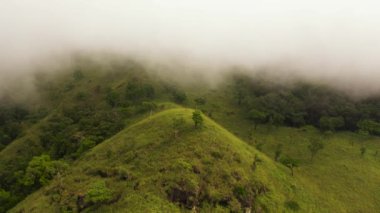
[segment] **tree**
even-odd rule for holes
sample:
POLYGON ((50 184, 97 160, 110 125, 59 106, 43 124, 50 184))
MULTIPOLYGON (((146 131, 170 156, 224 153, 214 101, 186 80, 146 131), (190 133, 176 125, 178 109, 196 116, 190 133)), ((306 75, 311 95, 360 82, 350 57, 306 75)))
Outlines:
POLYGON ((154 98, 155 94, 155 90, 154 90, 153 86, 152 86, 148 84, 142 84, 138 82, 132 81, 128 83, 127 87, 126 85, 125 95, 126 99, 131 102, 138 102, 142 100, 150 99, 154 98))
POLYGON ((274 112, 274 113, 271 114, 269 120, 269 121, 271 124, 272 125, 279 126, 283 124, 285 119, 285 118, 282 114, 274 112))
POLYGON ((377 122, 372 120, 366 119, 362 120, 361 120, 357 123, 357 127, 358 127, 360 132, 364 133, 368 133, 376 135, 380 135, 380 123, 377 122))
POLYGON ((203 118, 200 111, 199 110, 195 110, 193 113, 192 118, 193 119, 195 128, 201 128, 203 125, 203 118))
POLYGON ((267 118, 266 112, 265 114, 264 112, 254 109, 252 109, 249 113, 249 119, 253 121, 254 123, 254 128, 257 129, 258 124, 261 124, 266 122, 267 118))
POLYGON ((172 94, 173 98, 175 102, 180 104, 186 101, 187 97, 186 93, 181 91, 175 90, 172 94))
POLYGON ((6 212, 6 210, 12 207, 15 203, 16 202, 13 202, 17 200, 13 199, 10 192, 3 190, 5 189, 0 188, 0 212, 6 212))
POLYGON ((149 111, 150 116, 152 115, 154 110, 157 109, 157 104, 153 102, 146 101, 145 100, 142 104, 141 108, 143 112, 149 111))
POLYGON ((206 99, 202 97, 199 97, 195 99, 194 100, 196 104, 196 106, 201 105, 205 105, 206 103, 206 99))
POLYGON ((288 157, 281 159, 281 163, 287 167, 291 170, 291 175, 294 176, 294 168, 297 167, 298 167, 298 161, 292 158, 288 157))
POLYGON ((92 148, 96 145, 96 142, 88 138, 86 138, 82 140, 80 145, 76 153, 77 158, 78 157, 88 150, 92 148))
POLYGON ((322 142, 318 139, 314 139, 312 140, 311 140, 309 145, 308 148, 311 153, 311 160, 313 160, 314 156, 321 150, 325 147, 324 146, 322 142))
POLYGON ((291 125, 298 127, 305 125, 305 113, 303 112, 293 112, 295 113, 291 113, 290 116, 291 125))
POLYGON ((48 155, 44 154, 43 155, 34 157, 32 159, 28 164, 27 168, 26 168, 24 176, 22 180, 23 185, 28 186, 32 186, 39 187, 47 184, 58 172, 62 172, 68 168, 67 164, 61 161, 52 161, 48 155))
POLYGON ((336 117, 322 116, 319 121, 319 125, 322 130, 329 131, 334 131, 338 128, 340 128, 344 126, 344 121, 343 117, 336 117))
POLYGON ((111 89, 108 89, 106 95, 106 100, 109 105, 113 107, 117 106, 117 105, 119 101, 119 94, 115 91, 111 89))
POLYGON ((112 198, 112 191, 106 186, 105 181, 101 180, 98 181, 92 184, 87 192, 86 201, 92 204, 101 204, 111 200, 112 198))

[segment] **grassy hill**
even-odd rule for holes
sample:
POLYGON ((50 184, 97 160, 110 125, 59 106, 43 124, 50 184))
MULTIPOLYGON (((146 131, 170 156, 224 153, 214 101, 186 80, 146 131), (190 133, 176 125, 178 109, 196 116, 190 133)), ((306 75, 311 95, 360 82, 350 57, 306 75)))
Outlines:
MULTIPOLYGON (((377 135, 377 101, 373 100, 354 103, 324 89, 311 89, 307 86, 299 91, 284 91, 259 80, 252 81, 247 77, 240 77, 237 82, 228 80, 212 87, 202 81, 180 83, 158 76, 137 63, 121 61, 104 65, 93 62, 84 61, 63 72, 53 75, 46 73, 38 76, 36 85, 40 100, 28 105, 30 113, 19 118, 19 112, 0 123, 0 135, 13 125, 21 129, 12 142, 6 143, 0 147, 0 213, 19 203, 11 212, 75 212, 79 210, 87 212, 123 212, 126 208, 132 212, 173 212, 198 210, 202 212, 238 212, 246 208, 259 212, 377 212, 380 208, 380 154, 380 139, 377 135), (52 162, 43 162, 49 165, 62 161, 69 165, 69 169, 49 176, 43 184, 38 181, 33 185, 25 184, 26 176, 33 174, 27 171, 34 159, 41 160, 40 156, 50 156, 52 162), (328 130, 318 123, 318 117, 329 115, 326 120, 336 120, 341 114, 347 121, 345 125, 328 130), (193 109, 202 110, 205 121, 204 129, 195 129, 191 118, 193 109), (250 116, 251 109, 262 110, 267 119, 257 124, 250 116), (311 160, 310 145, 315 140, 324 145, 311 160), (294 177, 284 161, 290 159, 296 163, 294 177), (371 120, 359 130, 355 125, 360 117, 371 120), (285 116, 280 124, 269 117, 281 113, 285 116), (299 124, 300 112, 305 120, 299 124), (325 95, 328 100, 317 98, 325 95), (291 100, 295 103, 286 103, 291 100)), ((10 111, 0 109, 0 118, 10 111)))
POLYGON ((380 208, 380 178, 380 156, 376 153, 380 148, 380 139, 375 137, 362 136, 357 134, 346 132, 324 134, 315 128, 309 127, 298 129, 284 127, 271 129, 266 126, 262 126, 253 134, 257 145, 259 142, 262 151, 273 158, 276 150, 279 144, 283 144, 282 156, 295 156, 300 162, 299 168, 297 168, 295 177, 297 182, 303 185, 305 189, 311 192, 316 200, 316 205, 323 209, 334 209, 335 212, 377 212, 380 208), (319 138, 323 141, 324 147, 312 160, 309 148, 310 141, 315 138, 319 138), (361 154, 361 147, 366 147, 364 155, 361 154))
POLYGON ((67 173, 54 179, 50 184, 27 198, 9 212, 55 212, 63 209, 70 211, 78 209, 77 199, 81 196, 86 200, 94 184, 105 184, 103 188, 109 190, 111 195, 104 202, 94 203, 90 201, 84 201, 83 207, 85 211, 106 212, 116 212, 127 209, 131 212, 170 212, 189 211, 194 208, 205 212, 214 211, 228 212, 232 210, 239 211, 245 208, 251 208, 258 211, 265 210, 270 212, 287 209, 285 203, 291 201, 298 202, 302 209, 311 208, 307 202, 311 198, 302 188, 298 188, 286 169, 237 138, 213 121, 205 117, 205 123, 203 129, 195 129, 192 122, 191 117, 193 110, 189 109, 178 108, 167 110, 147 118, 127 128, 108 140, 95 147, 82 158, 77 161, 67 173), (172 123, 175 118, 184 118, 184 123, 175 137, 172 123), (256 168, 252 165, 258 160, 256 168))

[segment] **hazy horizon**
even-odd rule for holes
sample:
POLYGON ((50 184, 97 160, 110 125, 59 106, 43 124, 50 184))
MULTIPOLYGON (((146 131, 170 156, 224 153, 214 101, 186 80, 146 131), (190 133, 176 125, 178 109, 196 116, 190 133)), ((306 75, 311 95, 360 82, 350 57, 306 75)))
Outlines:
POLYGON ((356 1, 327 0, 313 1, 289 0, 250 1, 200 0, 190 1, 178 0, 156 1, 150 0, 128 1, 85 0, 77 1, 38 0, 34 1, 4 0, 0 9, 0 83, 4 85, 11 78, 18 78, 23 75, 28 76, 36 65, 61 57, 76 51, 93 52, 107 51, 162 63, 178 62, 203 67, 202 71, 212 76, 227 66, 241 66, 251 70, 265 68, 266 72, 272 72, 277 75, 287 77, 292 76, 325 82, 342 89, 346 89, 359 94, 372 94, 380 92, 380 85, 377 80, 380 76, 380 62, 377 58, 380 54, 380 3, 368 0, 356 1))

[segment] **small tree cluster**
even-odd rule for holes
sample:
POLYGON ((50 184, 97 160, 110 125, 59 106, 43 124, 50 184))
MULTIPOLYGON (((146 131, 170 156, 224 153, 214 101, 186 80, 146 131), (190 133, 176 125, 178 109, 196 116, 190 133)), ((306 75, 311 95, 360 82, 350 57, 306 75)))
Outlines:
POLYGON ((68 168, 68 166, 65 162, 61 161, 52 161, 49 156, 44 154, 44 155, 39 156, 35 157, 29 162, 24 174, 24 175, 21 181, 23 185, 28 186, 32 186, 39 187, 47 184, 57 173, 62 172, 68 168))
POLYGON ((195 110, 193 113, 192 118, 193 119, 195 128, 201 128, 203 125, 203 118, 200 111, 199 110, 195 110))
POLYGON ((367 119, 363 119, 365 120, 362 120, 357 123, 357 127, 359 128, 359 132, 361 132, 363 134, 369 134, 380 135, 380 123, 377 122, 372 120, 367 119))
POLYGON ((112 191, 106 186, 105 181, 100 180, 92 184, 86 194, 86 201, 92 204, 99 204, 104 203, 111 200, 112 198, 112 191))
POLYGON ((291 175, 294 176, 294 168, 297 167, 298 167, 298 161, 292 158, 288 157, 284 158, 282 158, 281 161, 281 163, 287 167, 291 170, 291 175))
POLYGON ((344 121, 343 117, 334 117, 324 116, 320 118, 319 124, 321 129, 325 131, 335 131, 336 129, 344 127, 345 124, 344 121))
POLYGON ((254 109, 252 109, 249 113, 249 114, 248 118, 253 121, 254 125, 254 127, 256 130, 258 125, 266 122, 267 120, 267 114, 261 111, 254 109))

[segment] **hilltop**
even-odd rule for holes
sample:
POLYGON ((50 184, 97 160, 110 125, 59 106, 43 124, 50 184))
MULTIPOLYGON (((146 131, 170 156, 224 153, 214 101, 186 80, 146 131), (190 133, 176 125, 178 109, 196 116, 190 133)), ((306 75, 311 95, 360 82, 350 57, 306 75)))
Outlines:
POLYGON ((305 196, 302 189, 296 189, 294 182, 286 170, 261 153, 240 140, 210 119, 205 117, 205 123, 202 129, 195 129, 191 119, 193 110, 189 109, 178 108, 164 111, 146 118, 123 130, 111 138, 98 145, 73 164, 72 168, 65 174, 55 178, 52 183, 31 195, 14 208, 11 212, 76 211, 82 207, 84 211, 105 212, 116 212, 126 210, 133 212, 177 212, 195 209, 206 212, 218 210, 223 211, 241 211, 246 208, 251 208, 255 211, 274 211, 286 208, 284 203, 299 196, 305 196), (92 186, 103 182, 105 188, 110 191, 110 197, 103 202, 95 203, 85 201, 81 207, 77 201, 81 195, 87 201, 92 186), (174 128, 172 123, 176 119, 183 119, 183 124, 174 128), (178 133, 174 134, 177 129, 178 133))

